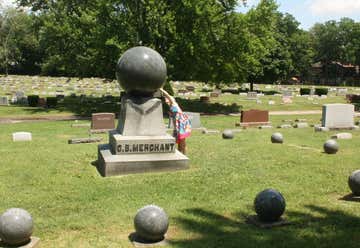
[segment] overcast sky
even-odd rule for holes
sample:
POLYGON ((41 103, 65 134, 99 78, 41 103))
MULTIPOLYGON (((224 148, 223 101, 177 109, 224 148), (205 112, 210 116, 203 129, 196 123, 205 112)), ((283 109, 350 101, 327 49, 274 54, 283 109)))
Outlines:
MULTIPOLYGON (((286 12, 292 14, 301 24, 301 28, 308 30, 312 26, 317 22, 322 23, 329 20, 338 20, 342 17, 348 17, 360 22, 360 0, 277 0, 281 12, 286 12)), ((248 8, 240 7, 239 6, 238 11, 242 12, 246 12, 249 8, 257 4, 261 0, 247 0, 248 4, 248 8)), ((2 7, 11 5, 15 0, 0 0, 2 7)))
MULTIPOLYGON (((329 20, 338 20, 342 17, 348 17, 353 19, 358 22, 360 21, 360 0, 277 0, 280 12, 286 12, 292 14, 301 24, 301 28, 308 30, 314 24, 318 22, 322 23, 329 20)), ((256 5, 260 0, 248 0, 248 7, 246 8, 242 7, 238 9, 241 12, 245 12, 252 6, 256 5)))

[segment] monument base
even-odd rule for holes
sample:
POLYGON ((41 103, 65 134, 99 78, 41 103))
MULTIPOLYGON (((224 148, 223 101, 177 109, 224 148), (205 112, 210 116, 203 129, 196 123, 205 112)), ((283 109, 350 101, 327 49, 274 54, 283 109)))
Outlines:
POLYGON ((176 150, 175 153, 167 153, 145 154, 129 154, 115 155, 111 153, 109 144, 98 145, 98 155, 97 168, 100 174, 105 177, 112 176, 130 174, 137 173, 152 172, 171 171, 178 170, 187 169, 189 160, 188 157, 176 150))
POLYGON ((0 248, 33 248, 37 247, 37 246, 40 241, 41 240, 37 237, 34 237, 32 236, 29 242, 23 245, 15 246, 7 245, 2 242, 0 238, 0 248))

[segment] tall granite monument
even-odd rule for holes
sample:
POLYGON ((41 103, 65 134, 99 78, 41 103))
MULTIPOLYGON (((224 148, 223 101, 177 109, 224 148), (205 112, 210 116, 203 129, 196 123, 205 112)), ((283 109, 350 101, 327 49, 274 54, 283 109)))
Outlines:
POLYGON ((122 55, 117 64, 116 71, 116 76, 119 83, 126 93, 121 97, 121 108, 117 130, 109 132, 109 144, 98 145, 98 160, 97 167, 102 176, 111 176, 125 174, 185 169, 188 168, 189 159, 183 154, 176 149, 176 145, 175 138, 166 133, 163 117, 162 104, 161 100, 154 97, 154 93, 163 86, 167 76, 166 64, 160 54, 149 48, 140 46, 129 49, 122 55))

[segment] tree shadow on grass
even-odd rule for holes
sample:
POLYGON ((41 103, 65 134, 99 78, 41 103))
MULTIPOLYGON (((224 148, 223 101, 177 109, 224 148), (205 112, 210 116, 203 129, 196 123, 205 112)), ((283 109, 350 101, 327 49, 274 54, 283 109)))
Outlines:
MULTIPOLYGON (((31 114, 48 113, 52 110, 56 110, 59 112, 70 112, 78 116, 87 117, 91 116, 92 113, 109 112, 118 114, 120 110, 120 97, 106 96, 101 97, 81 96, 66 96, 62 101, 58 101, 57 105, 52 108, 44 108, 40 107, 36 108, 26 108, 25 110, 31 113, 31 114)), ((177 98, 178 103, 184 111, 205 113, 208 114, 223 114, 236 113, 241 110, 241 106, 234 104, 229 105, 217 103, 210 103, 202 102, 198 100, 190 99, 183 99, 177 98)), ((165 115, 167 114, 169 109, 167 105, 163 102, 163 111, 165 115)))
POLYGON ((275 227, 271 229, 262 229, 245 223, 245 214, 240 212, 235 214, 231 218, 209 211, 201 209, 191 209, 185 210, 186 217, 177 218, 176 221, 184 229, 195 235, 194 238, 170 241, 174 247, 190 247, 194 248, 201 247, 285 247, 342 247, 359 247, 360 237, 359 233, 360 229, 360 218, 338 210, 331 210, 321 207, 311 205, 306 207, 307 213, 300 212, 286 211, 286 218, 294 223, 289 226, 275 227))

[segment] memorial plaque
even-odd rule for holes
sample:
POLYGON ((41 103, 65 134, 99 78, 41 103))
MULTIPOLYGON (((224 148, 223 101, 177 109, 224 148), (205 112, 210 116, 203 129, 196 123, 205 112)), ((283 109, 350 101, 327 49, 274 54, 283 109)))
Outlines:
POLYGON ((110 129, 115 129, 115 114, 113 113, 94 113, 96 114, 92 114, 92 116, 91 129, 96 130, 100 130, 107 129, 112 130, 110 129))

